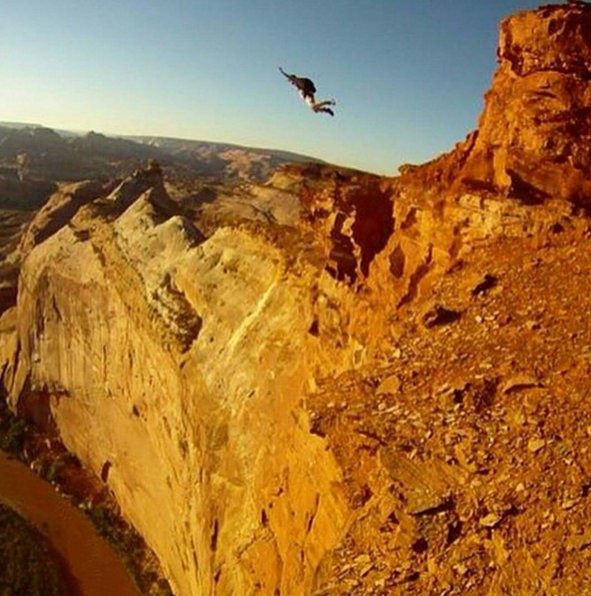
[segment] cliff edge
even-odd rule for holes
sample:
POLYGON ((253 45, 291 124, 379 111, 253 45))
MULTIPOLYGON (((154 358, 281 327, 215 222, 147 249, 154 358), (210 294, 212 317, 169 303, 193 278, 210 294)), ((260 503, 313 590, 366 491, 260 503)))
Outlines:
POLYGON ((522 12, 501 21, 498 54, 498 66, 491 88, 485 95, 485 103, 478 128, 451 152, 423 166, 406 168, 411 180, 418 177, 429 185, 457 192, 473 190, 486 191, 532 203, 551 198, 562 198, 587 207, 591 199, 588 177, 590 162, 589 146, 591 139, 591 99, 589 83, 591 70, 591 45, 588 32, 591 26, 591 12, 588 3, 543 6, 536 11, 522 12))
POLYGON ((502 22, 498 66, 477 131, 452 151, 423 166, 407 166, 395 180, 318 164, 286 165, 265 184, 246 185, 231 196, 180 198, 173 194, 156 163, 115 184, 85 182, 61 189, 37 216, 21 240, 22 263, 16 304, 0 318, 2 381, 11 408, 59 436, 114 492, 124 513, 158 555, 177 594, 327 594, 584 592, 591 565, 587 521, 591 512, 591 416, 584 402, 591 395, 589 301, 591 228, 587 213, 590 199, 591 7, 580 2, 517 14, 502 22))

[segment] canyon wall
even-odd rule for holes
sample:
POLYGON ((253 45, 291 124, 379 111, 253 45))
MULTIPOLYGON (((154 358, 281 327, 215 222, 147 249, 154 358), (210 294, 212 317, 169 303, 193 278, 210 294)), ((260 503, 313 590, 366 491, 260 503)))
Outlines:
POLYGON ((321 439, 310 435, 302 401, 310 388, 316 340, 308 331, 313 319, 309 294, 314 271, 303 268, 297 276, 289 272, 284 254, 246 231, 221 229, 206 241, 184 217, 172 214, 175 208, 158 182, 136 197, 129 190, 141 191, 150 175, 142 173, 115 189, 106 199, 83 206, 73 219, 31 251, 21 272, 18 308, 18 346, 5 376, 14 405, 24 414, 57 428, 66 445, 110 485, 125 512, 159 556, 178 594, 209 593, 215 585, 221 593, 238 593, 309 590, 319 559, 337 540, 347 517, 338 486, 340 473, 321 439))
MULTIPOLYGON (((499 238, 523 238, 572 224, 589 201, 590 17, 589 6, 574 4, 520 14, 502 22, 498 69, 477 131, 449 153, 425 165, 404 167, 400 178, 390 179, 317 164, 286 166, 264 186, 252 187, 252 198, 290 202, 280 222, 270 215, 218 222, 217 230, 205 233, 166 192, 160 170, 154 165, 116 185, 81 184, 61 190, 38 216, 21 242, 23 258, 16 308, 7 310, 0 321, 2 380, 12 407, 53 432, 112 488, 124 513, 156 552, 177 594, 308 594, 319 584, 319 570, 352 528, 358 528, 365 498, 347 491, 344 470, 307 404, 329 379, 375 365, 387 356, 398 329, 395 324, 409 305, 426 300, 446 272, 460 265, 478 247, 499 238)), ((395 474, 398 464, 384 456, 375 476, 395 474)))

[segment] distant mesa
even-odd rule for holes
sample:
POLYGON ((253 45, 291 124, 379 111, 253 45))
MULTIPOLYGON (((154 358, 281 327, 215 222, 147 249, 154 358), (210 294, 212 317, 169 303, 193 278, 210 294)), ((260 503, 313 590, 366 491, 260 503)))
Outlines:
POLYGON ((12 409, 35 420, 51 418, 68 448, 101 479, 154 550, 176 594, 357 594, 524 593, 588 593, 590 532, 583 527, 591 514, 589 475, 591 325, 586 323, 591 305, 591 235, 591 5, 572 3, 518 14, 502 21, 497 70, 477 129, 451 151, 426 164, 403 166, 399 177, 387 178, 271 150, 157 137, 115 138, 93 132, 72 138, 48 130, 0 128, 0 173, 9 193, 42 182, 58 187, 22 234, 20 217, 7 217, 6 248, 1 254, 0 388, 12 409))
POLYGON ((311 157, 279 150, 255 148, 224 143, 157 137, 138 136, 132 137, 109 136, 93 131, 82 135, 66 131, 57 132, 47 127, 14 123, 0 123, 0 187, 11 184, 10 192, 0 192, 0 207, 24 205, 25 209, 35 207, 47 200, 48 192, 39 192, 31 199, 29 190, 11 188, 19 184, 10 182, 17 178, 22 184, 72 182, 95 178, 120 178, 128 175, 150 160, 156 160, 174 176, 191 180, 197 177, 206 177, 221 181, 243 181, 262 182, 268 179, 278 167, 288 163, 309 162, 320 162, 311 157))

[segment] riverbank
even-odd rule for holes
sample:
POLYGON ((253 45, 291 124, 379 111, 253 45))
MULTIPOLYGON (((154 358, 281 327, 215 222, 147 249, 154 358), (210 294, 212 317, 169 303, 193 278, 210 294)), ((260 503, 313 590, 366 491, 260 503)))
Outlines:
POLYGON ((0 594, 26 594, 30 596, 76 596, 81 593, 75 581, 70 575, 64 562, 52 547, 48 540, 24 519, 8 506, 0 504, 0 594))
POLYGON ((99 479, 83 468, 77 458, 68 453, 59 440, 41 433, 32 425, 11 413, 3 402, 0 409, 0 500, 18 511, 47 538, 65 561, 71 574, 84 586, 84 594, 134 594, 165 595, 172 594, 167 581, 163 578, 157 559, 139 535, 121 516, 116 501, 99 479))
MULTIPOLYGON (((66 594, 90 596, 102 596, 115 593, 119 596, 138 596, 139 592, 130 576, 117 557, 115 551, 98 535, 90 522, 79 510, 64 499, 46 482, 40 479, 21 462, 13 459, 0 452, 0 501, 17 511, 43 535, 62 560, 74 582, 60 581, 56 564, 50 565, 38 556, 32 556, 26 561, 24 555, 18 559, 29 564, 29 573, 36 572, 27 578, 17 575, 18 571, 25 572, 24 566, 13 570, 12 593, 40 594, 61 594, 59 585, 70 584, 70 589, 66 594), (32 584, 33 591, 20 592, 16 587, 20 584, 30 583, 37 576, 44 577, 49 583, 45 592, 42 583, 38 586, 36 581, 32 584)), ((14 542, 21 545, 21 550, 26 547, 13 531, 14 542)), ((30 551, 31 555, 40 553, 42 547, 38 546, 30 551)), ((29 532, 28 546, 33 546, 32 532, 29 532)), ((24 533, 21 522, 18 534, 21 538, 24 533)))

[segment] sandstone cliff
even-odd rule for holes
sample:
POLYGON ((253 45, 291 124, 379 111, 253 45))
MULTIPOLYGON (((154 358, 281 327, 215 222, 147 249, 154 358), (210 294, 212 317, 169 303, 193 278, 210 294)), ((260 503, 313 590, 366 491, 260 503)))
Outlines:
POLYGON ((583 593, 591 563, 588 534, 591 418, 587 413, 590 332, 587 289, 591 280, 589 222, 584 212, 589 202, 590 6, 578 3, 519 14, 502 22, 498 69, 478 129, 451 152, 424 166, 406 167, 396 180, 311 163, 284 167, 265 185, 252 185, 219 200, 173 199, 155 165, 113 186, 86 183, 62 189, 39 214, 20 243, 24 258, 16 306, 0 318, 2 379, 11 407, 59 433, 68 447, 112 488, 125 514, 156 551, 177 594, 444 593, 583 593))
POLYGON ((92 185, 55 197, 62 207, 45 210, 63 215, 65 225, 56 231, 55 219, 41 213, 22 242, 25 249, 41 241, 27 256, 21 273, 16 351, 5 372, 15 408, 39 422, 49 413, 67 446, 107 479, 125 512, 160 556, 179 594, 205 593, 216 583, 221 591, 250 592, 256 584, 270 591, 279 586, 288 591, 310 589, 314 571, 326 545, 335 544, 345 511, 338 489, 339 472, 320 439, 310 437, 301 403, 317 349, 314 337, 307 333, 312 321, 310 293, 317 272, 305 263, 289 263, 285 254, 246 229, 219 229, 206 241, 190 221, 177 214, 158 177, 148 170, 124 182, 106 197, 88 203, 92 185), (69 220, 70 197, 81 197, 76 215, 69 220))
POLYGON ((586 207, 591 200, 588 178, 591 157, 589 151, 591 136, 591 100, 589 83, 591 70, 591 51, 588 32, 591 26, 591 14, 587 3, 579 2, 566 5, 546 5, 536 11, 519 13, 502 21, 497 55, 499 64, 492 86, 485 96, 485 107, 480 119, 478 130, 472 133, 451 152, 423 166, 402 168, 415 181, 417 176, 430 186, 459 193, 472 189, 499 194, 531 203, 537 203, 549 198, 564 198, 586 207))

